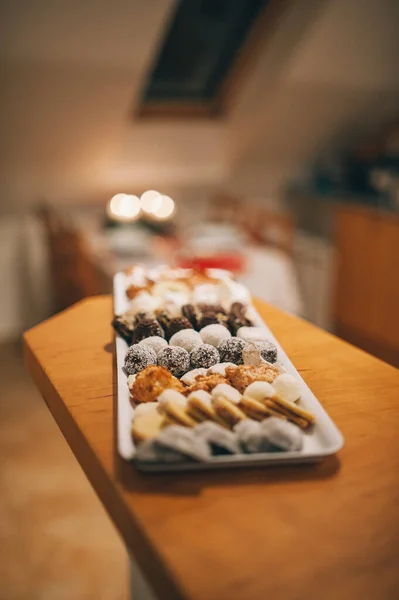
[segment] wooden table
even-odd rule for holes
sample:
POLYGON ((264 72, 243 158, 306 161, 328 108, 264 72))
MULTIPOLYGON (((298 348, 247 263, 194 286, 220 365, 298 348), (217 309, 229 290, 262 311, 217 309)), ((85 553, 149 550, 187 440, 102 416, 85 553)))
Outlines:
POLYGON ((115 366, 113 362, 113 338, 110 324, 112 304, 109 296, 88 299, 25 333, 26 362, 33 377, 60 428, 91 483, 158 597, 163 599, 222 600, 260 600, 271 598, 286 600, 344 600, 397 598, 399 578, 399 378, 397 370, 304 322, 257 301, 257 308, 279 339, 301 374, 343 432, 346 443, 340 454, 317 465, 235 471, 155 475, 141 474, 117 457, 115 446, 115 366))

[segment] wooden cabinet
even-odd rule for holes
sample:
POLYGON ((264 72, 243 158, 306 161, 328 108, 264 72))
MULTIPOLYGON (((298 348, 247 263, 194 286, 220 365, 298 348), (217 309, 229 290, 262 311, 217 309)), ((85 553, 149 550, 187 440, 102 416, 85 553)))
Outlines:
POLYGON ((380 358, 399 367, 399 216, 364 208, 339 206, 336 213, 335 234, 337 253, 334 312, 335 330, 338 335, 380 358))

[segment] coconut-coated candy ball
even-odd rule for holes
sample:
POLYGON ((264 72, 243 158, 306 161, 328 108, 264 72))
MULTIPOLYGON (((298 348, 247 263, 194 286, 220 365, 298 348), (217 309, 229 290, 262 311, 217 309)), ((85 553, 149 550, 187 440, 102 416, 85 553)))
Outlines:
POLYGON ((277 347, 273 343, 266 341, 260 342, 255 342, 255 346, 260 350, 261 357, 265 360, 270 363, 275 363, 277 360, 277 352, 278 354, 277 347))
POLYGON ((214 365, 220 362, 220 356, 218 350, 209 344, 204 344, 194 349, 190 354, 190 359, 192 368, 209 368, 214 365))
POLYGON ((189 353, 196 347, 203 343, 200 334, 192 329, 184 329, 177 332, 171 337, 169 342, 171 346, 178 346, 184 348, 189 353))
POLYGON ((228 339, 231 337, 229 330, 224 326, 220 324, 211 324, 200 330, 200 335, 202 339, 204 344, 209 344, 217 348, 223 340, 228 339))
POLYGON ((162 366, 166 368, 176 377, 180 377, 190 369, 190 356, 188 352, 183 348, 176 346, 169 346, 160 352, 158 359, 158 365, 162 366))
POLYGON ((154 351, 151 347, 147 346, 143 346, 136 344, 129 348, 125 356, 124 366, 127 373, 130 375, 138 373, 146 368, 151 365, 157 363, 157 357, 154 351))
POLYGON ((163 338, 158 336, 151 336, 140 341, 139 344, 141 346, 148 346, 152 348, 156 354, 158 357, 158 355, 161 351, 162 350, 168 346, 168 342, 163 338))
POLYGON ((231 362, 236 365, 240 365, 244 364, 243 357, 243 351, 246 346, 246 342, 240 338, 232 337, 232 338, 225 340, 220 344, 218 348, 221 362, 231 362))

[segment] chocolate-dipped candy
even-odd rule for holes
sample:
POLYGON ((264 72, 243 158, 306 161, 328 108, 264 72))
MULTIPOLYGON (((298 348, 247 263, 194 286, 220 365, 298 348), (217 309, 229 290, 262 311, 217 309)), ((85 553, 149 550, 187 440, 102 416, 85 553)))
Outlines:
POLYGON ((200 330, 199 334, 202 339, 203 343, 213 345, 216 349, 224 339, 229 339, 231 336, 229 330, 224 326, 220 324, 210 324, 200 330))
POLYGON ((178 346, 183 348, 190 353, 195 347, 200 346, 203 342, 200 334, 193 329, 184 329, 176 333, 170 338, 169 342, 171 346, 178 346))
POLYGON ((129 318, 124 315, 116 315, 112 321, 112 326, 116 333, 126 341, 129 345, 132 343, 133 329, 133 319, 129 318))
POLYGON ((178 318, 171 319, 166 334, 167 339, 169 339, 176 333, 182 330, 189 329, 193 329, 193 327, 189 321, 184 317, 176 317, 178 318))
POLYGON ((244 327, 248 327, 252 326, 252 322, 247 318, 243 316, 238 317, 234 315, 230 314, 227 320, 227 326, 233 336, 236 336, 238 331, 242 328, 244 327))
POLYGON ((201 303, 199 304, 198 305, 198 309, 203 313, 213 313, 219 315, 226 315, 226 312, 224 308, 219 304, 209 304, 201 303))
POLYGON ((145 338, 139 342, 139 345, 143 345, 150 346, 155 352, 157 356, 164 348, 168 346, 168 342, 162 337, 158 336, 153 336, 145 338))
POLYGON ((190 369, 190 356, 188 352, 182 348, 175 346, 169 346, 160 352, 158 359, 158 364, 166 368, 176 377, 180 377, 190 369))
POLYGON ((163 330, 166 333, 170 323, 171 318, 170 317, 166 312, 159 310, 155 312, 156 318, 156 319, 163 330))
POLYGON ((219 316, 215 313, 204 313, 206 314, 202 314, 198 321, 198 329, 200 330, 209 325, 214 324, 218 324, 223 325, 223 322, 220 316, 219 316))
POLYGON ((153 319, 142 318, 137 321, 137 324, 133 331, 132 338, 133 343, 137 343, 146 338, 156 336, 160 337, 164 337, 164 332, 162 328, 157 321, 153 319))
POLYGON ((190 354, 190 360, 192 368, 209 368, 214 365, 220 362, 220 356, 218 350, 212 346, 208 344, 203 344, 195 348, 190 354))
POLYGON ((138 373, 145 369, 149 366, 157 364, 157 357, 153 349, 148 346, 140 346, 139 344, 135 344, 128 349, 125 356, 124 365, 125 371, 130 375, 138 373))
POLYGON ((195 330, 198 330, 198 316, 197 311, 194 306, 195 305, 189 304, 187 304, 182 307, 182 315, 189 320, 192 326, 195 330))
POLYGON ((268 341, 263 341, 261 342, 255 342, 255 346, 260 350, 261 357, 265 360, 270 363, 276 363, 277 359, 277 355, 278 353, 276 345, 268 341))
POLYGON ((230 315, 231 315, 236 318, 246 318, 247 309, 246 305, 240 302, 234 302, 231 307, 230 310, 230 315))
POLYGON ((236 365, 242 365, 244 361, 243 360, 243 351, 246 345, 245 341, 239 338, 232 337, 232 338, 225 340, 220 344, 218 348, 220 356, 220 362, 230 362, 236 365))

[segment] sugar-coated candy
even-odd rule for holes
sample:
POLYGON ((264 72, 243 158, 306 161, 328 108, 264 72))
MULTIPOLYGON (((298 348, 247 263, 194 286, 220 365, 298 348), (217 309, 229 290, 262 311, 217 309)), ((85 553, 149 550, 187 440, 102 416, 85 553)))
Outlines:
POLYGON ((193 429, 178 425, 170 425, 163 429, 157 438, 157 445, 180 452, 189 457, 201 461, 207 461, 211 456, 210 447, 205 441, 198 436, 196 436, 193 429))
POLYGON ((212 446, 223 450, 233 454, 238 454, 241 450, 237 435, 223 427, 211 421, 205 421, 194 428, 194 434, 202 439, 212 446))
POLYGON ((221 362, 231 362, 237 365, 242 365, 244 361, 242 353, 246 345, 245 341, 239 338, 232 337, 232 338, 225 340, 220 344, 218 348, 221 362))
POLYGON ((199 333, 202 339, 203 343, 213 345, 216 349, 220 344, 221 342, 232 337, 229 331, 224 325, 218 324, 211 324, 201 329, 199 333))
POLYGON ((194 348, 190 354, 190 360, 192 368, 208 368, 219 362, 220 358, 218 350, 212 346, 208 344, 203 344, 195 348, 194 348))
POLYGON ((251 453, 269 452, 274 448, 266 436, 262 434, 260 423, 249 419, 245 419, 235 425, 234 430, 237 435, 240 442, 245 451, 251 453))
POLYGON ((141 346, 148 346, 152 348, 156 354, 158 356, 161 351, 168 346, 168 342, 162 337, 158 336, 151 336, 146 338, 145 338, 139 342, 140 347, 141 346))
POLYGON ((198 332, 191 328, 181 330, 176 333, 170 338, 169 343, 172 346, 178 346, 183 348, 190 353, 195 347, 200 346, 203 342, 201 336, 198 332))
POLYGON ((125 356, 124 367, 126 372, 130 375, 138 373, 146 368, 151 365, 157 363, 157 357, 153 349, 147 346, 142 346, 135 344, 128 349, 125 356))
POLYGON ((188 352, 182 348, 175 346, 169 346, 161 351, 158 357, 158 364, 168 369, 175 377, 179 377, 185 373, 190 369, 190 356, 188 352))
POLYGON ((245 396, 260 401, 264 400, 266 398, 272 398, 276 394, 275 390, 271 384, 265 381, 255 381, 248 385, 245 390, 244 393, 245 396))
POLYGON ((273 386, 275 390, 277 395, 283 399, 289 402, 295 402, 300 398, 301 394, 301 385, 294 377, 287 373, 284 373, 277 376, 273 382, 273 386))
MULTIPOLYGON (((161 462, 170 463, 181 462, 186 458, 180 452, 166 447, 159 444, 156 439, 147 439, 138 444, 136 450, 135 459, 142 462, 161 462)), ((144 407, 149 405, 143 405, 144 407)))
POLYGON ((294 424, 275 417, 266 418, 260 425, 261 435, 265 436, 270 444, 280 450, 287 451, 298 451, 302 449, 303 445, 303 432, 294 424))

